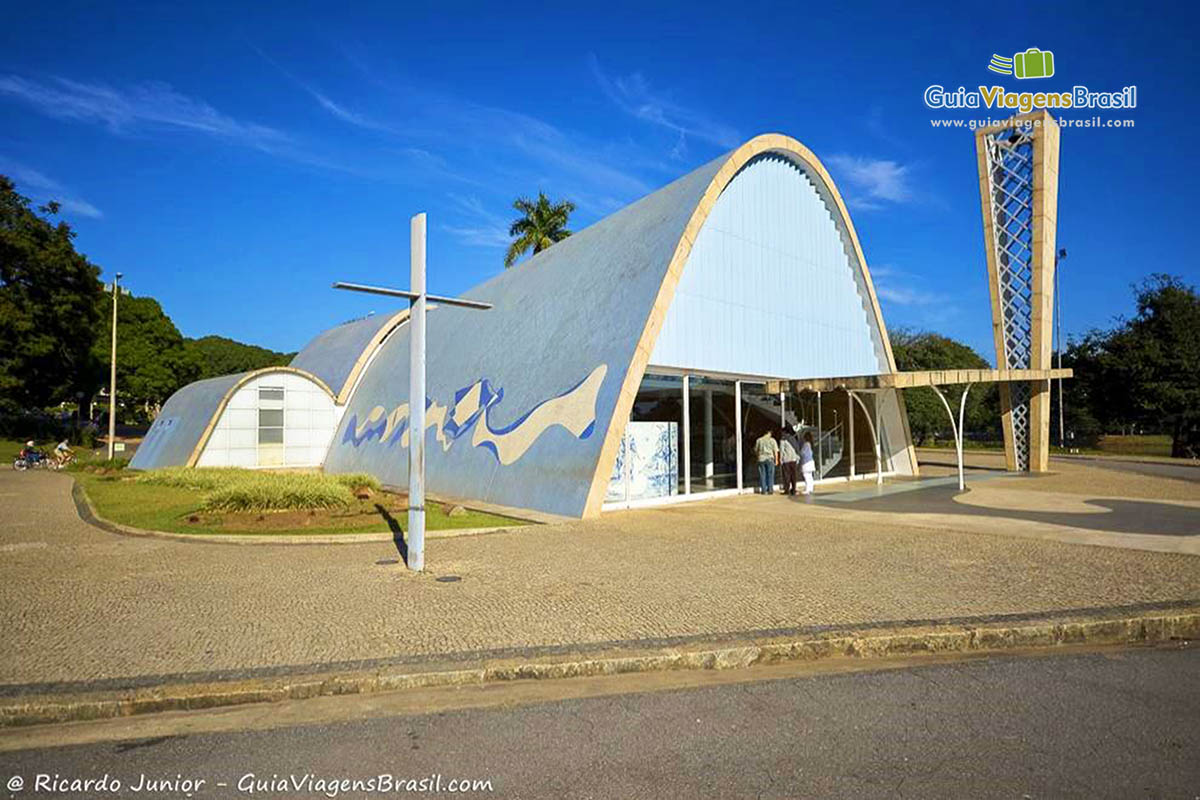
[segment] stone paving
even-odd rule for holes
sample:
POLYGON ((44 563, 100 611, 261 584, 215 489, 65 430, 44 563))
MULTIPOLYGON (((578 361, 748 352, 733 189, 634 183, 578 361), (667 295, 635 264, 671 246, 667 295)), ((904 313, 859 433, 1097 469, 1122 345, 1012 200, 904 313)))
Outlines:
MULTIPOLYGON (((1035 476, 997 475, 998 484, 989 481, 988 486, 1018 485, 1024 491, 1059 494, 1086 494, 1094 497, 1135 498, 1181 501, 1200 501, 1200 468, 1185 462, 1174 465, 1099 459, 1052 458, 1050 465, 1051 473, 1035 476)), ((956 474, 954 450, 918 450, 922 476, 956 474)), ((990 472, 1001 472, 1005 469, 1003 453, 967 451, 963 459, 967 467, 990 472)))
POLYGON ((893 480, 878 488, 870 481, 856 483, 853 488, 830 486, 818 494, 818 506, 827 506, 840 521, 870 526, 898 523, 915 526, 1044 539, 1073 543, 1200 555, 1200 468, 1156 464, 1150 466, 1170 470, 1167 477, 1146 476, 1138 463, 1053 459, 1051 474, 1021 476, 1003 472, 1000 454, 979 453, 967 455, 966 492, 958 491, 956 469, 946 465, 944 452, 921 450, 922 465, 921 481, 893 480))
POLYGON ((961 532, 949 524, 921 528, 904 515, 875 515, 869 524, 817 506, 754 496, 603 515, 600 519, 427 543, 428 573, 416 577, 396 563, 393 543, 318 546, 231 546, 128 537, 101 531, 80 521, 70 499, 71 478, 59 474, 0 472, 0 694, 35 689, 20 685, 455 653, 466 651, 591 643, 795 627, 1061 610, 1200 598, 1200 557, 961 532), (454 574, 462 580, 443 583, 435 578, 454 574))

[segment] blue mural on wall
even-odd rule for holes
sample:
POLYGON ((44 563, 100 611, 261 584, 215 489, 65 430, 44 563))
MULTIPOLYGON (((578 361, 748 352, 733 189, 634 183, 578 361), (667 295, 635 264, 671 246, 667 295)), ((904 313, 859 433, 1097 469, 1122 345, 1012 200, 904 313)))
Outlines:
MULTIPOLYGON (((426 397, 426 429, 432 428, 444 451, 449 451, 454 444, 471 433, 471 446, 488 449, 502 465, 508 465, 518 460, 544 432, 556 425, 564 427, 580 440, 589 438, 595 430, 597 397, 607 371, 607 365, 601 364, 582 380, 564 393, 539 403, 507 426, 492 425, 492 414, 504 398, 503 388, 496 388, 486 379, 481 379, 455 392, 452 406, 444 406, 426 397)), ((375 406, 360 422, 355 414, 348 422, 341 444, 357 448, 369 442, 390 446, 408 447, 410 406, 403 402, 389 411, 382 406, 375 406)))
POLYGON ((678 423, 662 421, 631 421, 627 425, 619 446, 605 499, 608 503, 620 503, 674 495, 678 493, 679 460, 678 441, 678 423))

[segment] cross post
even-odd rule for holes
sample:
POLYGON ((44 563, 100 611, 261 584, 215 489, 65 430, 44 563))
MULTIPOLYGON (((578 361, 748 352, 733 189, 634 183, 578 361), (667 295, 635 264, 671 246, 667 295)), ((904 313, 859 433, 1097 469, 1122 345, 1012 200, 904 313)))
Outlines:
POLYGON ((422 571, 424 567, 425 511, 425 457, 426 363, 425 328, 426 324, 426 213, 419 213, 411 219, 410 287, 416 296, 410 303, 410 336, 409 485, 408 514, 408 567, 414 571, 422 571))
POLYGON ((409 484, 407 546, 407 566, 412 571, 424 571, 425 507, 426 332, 426 318, 427 302, 476 310, 486 310, 493 307, 490 303, 426 294, 426 214, 422 212, 411 218, 410 273, 411 291, 340 282, 333 283, 334 288, 409 299, 410 303, 410 358, 409 415, 409 484))

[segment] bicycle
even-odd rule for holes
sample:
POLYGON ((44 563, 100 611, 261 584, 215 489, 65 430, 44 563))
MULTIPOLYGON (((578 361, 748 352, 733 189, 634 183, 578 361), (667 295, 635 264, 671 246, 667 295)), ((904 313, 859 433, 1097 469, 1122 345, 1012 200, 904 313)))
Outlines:
POLYGON ((13 469, 17 471, 25 471, 31 469, 44 469, 50 467, 50 461, 44 454, 38 453, 29 453, 31 454, 18 455, 13 462, 13 469))

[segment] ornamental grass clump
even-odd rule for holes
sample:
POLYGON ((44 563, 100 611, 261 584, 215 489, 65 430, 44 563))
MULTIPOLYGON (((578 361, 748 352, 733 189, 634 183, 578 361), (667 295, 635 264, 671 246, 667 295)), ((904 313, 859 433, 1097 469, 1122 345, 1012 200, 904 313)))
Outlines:
POLYGON ((208 492, 202 502, 202 508, 211 511, 271 511, 333 509, 350 506, 354 498, 349 488, 331 477, 318 474, 289 474, 247 473, 248 477, 208 492))
POLYGON ((208 468, 168 467, 138 473, 135 479, 137 483, 203 491, 208 491, 230 486, 252 478, 256 474, 248 470, 236 468, 208 468))
POLYGON ((381 482, 375 477, 367 473, 355 473, 339 474, 331 476, 340 484, 352 490, 356 490, 365 488, 375 492, 381 491, 381 482))
POLYGON ((211 511, 294 511, 344 508, 354 503, 354 493, 366 488, 377 492, 380 488, 379 480, 368 474, 327 475, 319 473, 280 473, 234 468, 198 468, 172 467, 139 473, 134 479, 137 483, 190 490, 202 493, 201 509, 211 511))

